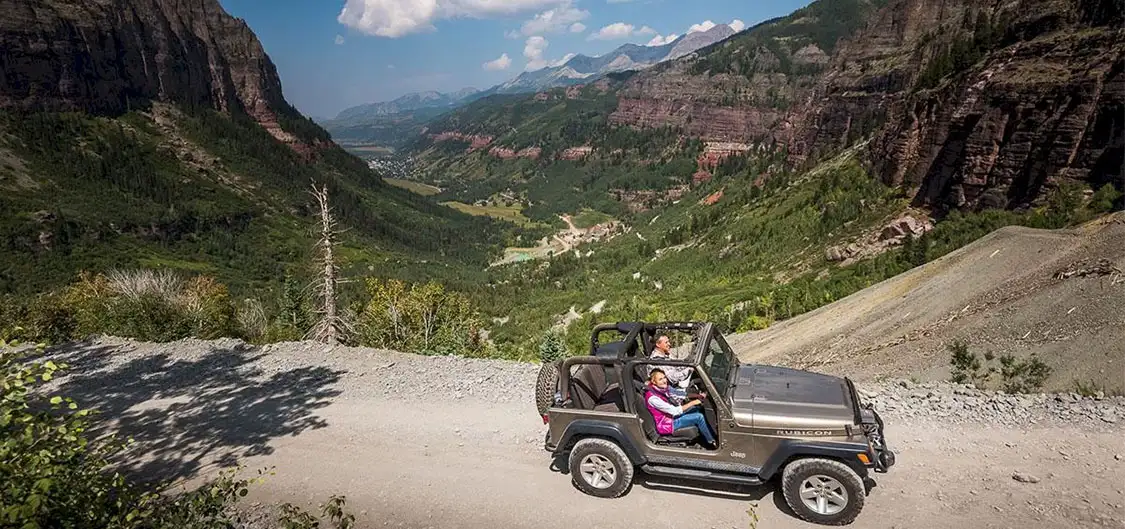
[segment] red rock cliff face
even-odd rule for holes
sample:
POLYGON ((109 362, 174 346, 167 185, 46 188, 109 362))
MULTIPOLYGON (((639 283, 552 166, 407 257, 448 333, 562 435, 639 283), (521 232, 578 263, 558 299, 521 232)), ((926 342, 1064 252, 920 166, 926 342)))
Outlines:
POLYGON ((1097 187, 1108 182, 1125 188, 1122 153, 1125 131, 1125 42, 1121 10, 1109 3, 1086 0, 1026 0, 1019 2, 952 0, 894 0, 866 28, 842 46, 804 112, 795 119, 796 133, 789 151, 805 157, 834 151, 867 134, 875 134, 867 153, 873 169, 886 183, 916 190, 915 204, 938 208, 1023 207, 1042 199, 1046 190, 1062 179, 1085 181, 1097 187), (973 37, 965 20, 976 20, 983 12, 990 21, 1003 20, 1002 37, 979 61, 930 88, 916 86, 920 75, 934 59, 940 44, 973 37))
POLYGON ((225 12, 216 0, 0 0, 0 103, 0 107, 40 110, 83 110, 100 113, 121 113, 134 105, 153 100, 209 107, 222 111, 243 110, 283 140, 285 135, 276 124, 277 113, 297 114, 284 99, 277 71, 248 25, 225 12))

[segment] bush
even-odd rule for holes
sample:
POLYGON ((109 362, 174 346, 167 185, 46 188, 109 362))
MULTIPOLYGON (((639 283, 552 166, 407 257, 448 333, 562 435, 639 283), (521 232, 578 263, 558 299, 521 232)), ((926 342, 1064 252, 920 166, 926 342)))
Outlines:
POLYGON ((981 381, 981 377, 980 373, 981 365, 979 358, 968 350, 968 345, 959 341, 946 345, 951 354, 951 380, 956 383, 966 384, 970 382, 975 383, 981 381))
POLYGON ((455 292, 447 292, 441 284, 433 282, 408 286, 404 281, 370 278, 366 283, 370 298, 358 318, 358 334, 362 345, 430 355, 461 354, 480 356, 487 352, 481 331, 483 326, 467 297, 455 292))
POLYGON ((541 362, 545 364, 564 359, 570 356, 563 336, 557 330, 550 330, 543 335, 539 348, 539 357, 541 362))
POLYGON ((42 294, 26 309, 23 319, 27 337, 52 344, 96 334, 107 334, 149 341, 166 342, 191 336, 204 339, 243 336, 235 306, 226 287, 209 277, 199 276, 186 279, 171 273, 142 269, 130 271, 116 271, 107 275, 82 273, 75 283, 61 291, 42 294))
POLYGON ((1052 370, 1033 353, 1030 358, 1025 360, 1018 360, 1010 355, 1005 355, 1000 358, 1004 392, 1012 393, 1027 393, 1039 391, 1052 370))
MULTIPOLYGON (((128 445, 113 438, 91 439, 88 434, 92 414, 67 397, 46 394, 35 387, 53 379, 68 366, 50 361, 39 363, 26 361, 27 349, 17 349, 19 344, 0 340, 0 526, 30 528, 211 529, 236 527, 242 521, 234 505, 258 479, 234 479, 237 469, 229 469, 196 489, 170 495, 159 486, 137 484, 111 469, 110 460, 128 445)), ((292 506, 285 505, 278 522, 289 528, 312 528, 318 526, 315 519, 292 506)), ((344 498, 335 496, 321 509, 340 529, 351 528, 354 518, 342 510, 344 498)), ((34 352, 42 352, 42 344, 34 352)))
POLYGON ((972 383, 979 387, 984 387, 997 372, 1001 376, 1000 385, 1006 393, 1027 393, 1039 391, 1051 372, 1051 368, 1044 363, 1033 353, 1029 359, 1019 360, 1010 355, 1004 355, 999 358, 1000 367, 990 366, 982 371, 986 364, 992 362, 996 357, 990 352, 984 355, 984 365, 976 354, 969 351, 968 346, 963 342, 957 341, 946 346, 951 354, 951 380, 956 383, 972 383))

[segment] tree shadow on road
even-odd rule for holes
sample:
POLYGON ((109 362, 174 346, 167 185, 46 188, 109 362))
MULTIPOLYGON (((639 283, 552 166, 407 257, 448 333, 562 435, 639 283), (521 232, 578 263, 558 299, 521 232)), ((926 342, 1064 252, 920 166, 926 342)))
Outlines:
POLYGON ((51 358, 71 365, 59 386, 59 394, 73 398, 81 407, 98 411, 96 435, 115 433, 121 438, 132 437, 136 442, 118 461, 124 472, 143 482, 191 479, 207 468, 236 466, 242 458, 273 453, 271 441, 328 425, 313 412, 328 405, 341 391, 331 387, 346 373, 321 366, 309 366, 265 371, 259 361, 267 356, 251 346, 214 347, 193 359, 175 359, 167 354, 155 354, 116 365, 108 361, 117 350, 77 342, 50 352, 51 358))

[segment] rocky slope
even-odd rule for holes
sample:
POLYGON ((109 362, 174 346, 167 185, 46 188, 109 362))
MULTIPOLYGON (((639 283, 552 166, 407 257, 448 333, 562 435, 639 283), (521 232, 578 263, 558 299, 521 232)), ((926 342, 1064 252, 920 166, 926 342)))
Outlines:
POLYGON ((841 373, 854 373, 861 379, 915 376, 928 381, 949 380, 951 369, 950 343, 961 342, 980 360, 981 384, 995 389, 1004 383, 1002 371, 984 375, 989 368, 1000 368, 999 358, 1006 354, 1024 362, 1036 357, 1050 369, 1042 386, 1053 391, 1075 391, 1081 386, 1125 395, 1125 316, 1119 308, 1125 286, 1125 214, 1119 212, 1071 230, 1051 231, 1012 227, 1002 229, 941 258, 828 305, 757 332, 733 336, 729 344, 746 361, 760 361, 841 373))

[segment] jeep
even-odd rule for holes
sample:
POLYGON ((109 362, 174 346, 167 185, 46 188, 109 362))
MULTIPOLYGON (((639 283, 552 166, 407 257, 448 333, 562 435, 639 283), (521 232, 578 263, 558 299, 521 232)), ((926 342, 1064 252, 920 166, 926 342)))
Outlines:
POLYGON ((544 448, 560 461, 566 460, 574 486, 586 494, 611 499, 628 493, 637 469, 651 475, 705 482, 758 486, 775 479, 791 510, 804 520, 825 525, 847 525, 856 519, 864 504, 869 471, 886 472, 895 462, 895 454, 886 446, 883 421, 872 407, 862 403, 851 379, 768 365, 742 364, 712 323, 688 322, 646 323, 629 322, 597 325, 592 332, 590 354, 547 363, 541 367, 536 394, 538 410, 547 428, 544 448), (690 376, 679 386, 700 398, 703 415, 716 436, 717 450, 704 447, 697 427, 682 428, 669 434, 659 435, 644 397, 650 369, 657 366, 691 367, 690 376), (671 357, 651 357, 657 337, 686 335, 671 357), (614 339, 602 343, 601 336, 611 331, 614 339))

